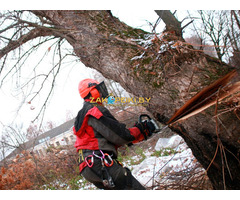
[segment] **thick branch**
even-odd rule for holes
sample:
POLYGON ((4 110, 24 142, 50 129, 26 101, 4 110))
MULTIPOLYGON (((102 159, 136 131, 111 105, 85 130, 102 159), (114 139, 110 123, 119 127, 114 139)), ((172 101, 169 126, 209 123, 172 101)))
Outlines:
POLYGON ((174 31, 177 36, 182 36, 182 33, 181 24, 169 10, 155 10, 155 11, 158 15, 163 21, 166 25, 166 31, 174 31))

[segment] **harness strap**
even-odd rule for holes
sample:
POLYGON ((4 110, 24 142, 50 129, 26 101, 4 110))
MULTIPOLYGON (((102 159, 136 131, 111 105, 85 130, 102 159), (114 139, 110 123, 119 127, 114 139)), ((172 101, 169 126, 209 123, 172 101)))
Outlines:
POLYGON ((113 161, 111 157, 108 153, 104 153, 100 150, 94 150, 96 151, 90 150, 84 150, 80 149, 79 152, 79 159, 80 167, 83 163, 85 168, 87 165, 88 167, 92 172, 94 174, 101 179, 101 181, 105 187, 112 188, 116 187, 113 181, 113 180, 106 167, 110 167, 113 165, 113 161), (90 162, 89 164, 87 159, 89 158, 93 159, 93 157, 95 157, 101 160, 102 167, 101 170, 101 174, 100 178, 99 175, 92 169, 93 165, 93 160, 91 160, 91 164, 90 162), (104 157, 106 156, 107 158, 104 157))
POLYGON ((83 161, 84 160, 82 148, 81 150, 80 148, 79 153, 79 163, 81 163, 81 159, 83 161))

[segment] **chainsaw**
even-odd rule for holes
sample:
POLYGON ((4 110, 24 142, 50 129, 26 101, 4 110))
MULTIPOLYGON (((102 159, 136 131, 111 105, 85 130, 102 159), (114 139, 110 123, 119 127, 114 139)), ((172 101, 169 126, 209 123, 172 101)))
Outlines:
MULTIPOLYGON (((138 121, 139 123, 144 122, 152 122, 153 126, 154 124, 155 129, 153 133, 159 132, 160 130, 160 129, 156 122, 154 122, 156 121, 152 119, 149 115, 145 114, 141 114, 139 117, 138 121)), ((132 146, 133 144, 134 143, 129 143, 128 146, 132 146)))
POLYGON ((141 114, 139 117, 138 123, 139 121, 139 123, 144 122, 150 122, 148 121, 152 122, 153 126, 154 124, 155 129, 154 133, 161 131, 160 130, 159 126, 157 124, 154 119, 152 119, 149 115, 145 114, 141 114))

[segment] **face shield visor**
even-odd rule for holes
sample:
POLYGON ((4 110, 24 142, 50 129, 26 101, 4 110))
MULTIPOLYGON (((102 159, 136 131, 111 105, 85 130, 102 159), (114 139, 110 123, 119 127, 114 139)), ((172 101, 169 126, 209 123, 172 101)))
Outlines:
POLYGON ((102 97, 103 98, 109 97, 108 96, 109 94, 106 86, 103 80, 102 82, 95 86, 97 87, 94 87, 98 90, 102 97))

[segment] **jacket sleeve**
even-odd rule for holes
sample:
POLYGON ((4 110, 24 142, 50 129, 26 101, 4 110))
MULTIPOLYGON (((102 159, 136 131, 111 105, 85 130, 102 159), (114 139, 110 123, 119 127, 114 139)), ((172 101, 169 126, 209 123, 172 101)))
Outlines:
POLYGON ((98 119, 94 118, 96 117, 90 116, 88 121, 88 125, 92 126, 94 130, 98 132, 100 134, 110 142, 114 144, 119 146, 130 143, 135 143, 140 141, 144 139, 144 138, 140 131, 137 127, 134 127, 127 129, 125 124, 121 123, 115 119, 104 115, 100 118, 98 119))

